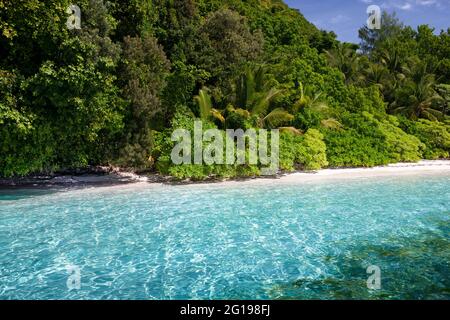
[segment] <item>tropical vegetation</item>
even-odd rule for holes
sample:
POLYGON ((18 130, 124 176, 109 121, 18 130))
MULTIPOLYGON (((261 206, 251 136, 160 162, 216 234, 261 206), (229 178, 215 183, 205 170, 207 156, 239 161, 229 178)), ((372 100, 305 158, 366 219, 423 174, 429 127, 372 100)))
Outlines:
POLYGON ((202 179, 209 176, 229 177, 259 175, 260 166, 199 165, 177 166, 170 162, 171 134, 175 128, 192 129, 194 119, 204 120, 204 128, 233 129, 280 129, 280 165, 283 170, 314 170, 326 167, 368 167, 402 161, 448 158, 450 149, 450 30, 434 30, 425 24, 414 29, 401 23, 395 15, 383 12, 382 30, 371 30, 363 26, 360 31, 361 44, 340 43, 333 32, 319 30, 299 13, 279 0, 133 0, 128 2, 97 0, 14 1, 4 0, 0 2, 0 176, 8 177, 96 165, 111 165, 138 171, 153 171, 181 178, 202 179), (68 7, 73 1, 82 9, 81 29, 69 30, 66 25, 68 7))

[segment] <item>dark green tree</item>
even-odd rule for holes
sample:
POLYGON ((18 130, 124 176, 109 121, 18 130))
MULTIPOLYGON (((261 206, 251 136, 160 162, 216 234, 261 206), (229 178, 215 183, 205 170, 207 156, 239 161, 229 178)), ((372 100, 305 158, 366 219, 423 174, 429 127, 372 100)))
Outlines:
POLYGON ((162 48, 154 37, 145 34, 143 37, 128 37, 124 38, 123 59, 121 70, 123 85, 123 92, 128 105, 125 115, 125 124, 124 133, 125 137, 124 146, 121 151, 120 155, 119 164, 126 166, 137 168, 142 168, 148 166, 152 143, 151 130, 152 121, 157 114, 163 111, 160 99, 160 95, 165 85, 165 79, 169 71, 170 65, 162 48))

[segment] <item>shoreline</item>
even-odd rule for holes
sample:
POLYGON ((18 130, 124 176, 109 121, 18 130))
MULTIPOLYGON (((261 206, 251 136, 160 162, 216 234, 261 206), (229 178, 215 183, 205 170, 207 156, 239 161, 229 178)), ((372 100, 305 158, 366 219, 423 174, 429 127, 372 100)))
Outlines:
POLYGON ((423 160, 416 163, 401 163, 391 164, 384 166, 379 166, 371 168, 346 168, 326 169, 320 170, 315 173, 301 172, 297 172, 283 176, 281 179, 287 181, 310 180, 341 179, 364 178, 387 177, 404 176, 423 175, 450 174, 450 160, 423 160))
POLYGON ((240 177, 228 179, 210 179, 203 181, 176 181, 172 177, 162 176, 158 174, 140 175, 134 173, 121 171, 117 169, 102 167, 98 167, 90 171, 81 172, 80 174, 70 174, 64 173, 52 175, 31 176, 22 178, 0 179, 0 189, 29 188, 64 187, 102 187, 136 185, 140 184, 145 185, 155 184, 178 185, 226 184, 234 183, 263 182, 271 181, 282 182, 304 182, 324 180, 367 178, 413 175, 448 174, 450 177, 450 160, 423 160, 416 163, 402 163, 390 164, 386 166, 379 166, 371 168, 336 168, 324 169, 308 172, 304 171, 300 171, 289 173, 281 173, 276 176, 240 177))

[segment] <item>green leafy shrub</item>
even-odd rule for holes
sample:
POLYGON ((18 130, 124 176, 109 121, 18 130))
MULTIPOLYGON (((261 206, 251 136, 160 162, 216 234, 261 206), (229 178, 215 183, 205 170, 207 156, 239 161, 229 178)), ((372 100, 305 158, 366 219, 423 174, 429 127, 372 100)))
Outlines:
POLYGON ((323 140, 323 136, 317 129, 309 129, 305 135, 301 136, 286 132, 280 135, 280 169, 288 171, 293 171, 294 169, 317 170, 327 166, 328 164, 326 153, 326 146, 323 140))
POLYGON ((421 159, 425 146, 419 139, 412 135, 408 134, 398 127, 399 123, 396 117, 392 116, 385 116, 384 119, 377 119, 374 115, 367 112, 363 112, 360 114, 348 114, 343 118, 347 129, 343 131, 326 131, 326 141, 328 149, 328 158, 332 166, 339 167, 355 167, 360 166, 369 167, 402 161, 407 162, 413 162, 421 159))
POLYGON ((280 169, 288 171, 292 171, 295 170, 295 164, 297 157, 299 145, 302 143, 304 137, 285 132, 280 134, 280 157, 279 161, 280 169))
POLYGON ((403 118, 401 122, 405 130, 409 133, 417 137, 424 143, 426 147, 423 154, 425 159, 432 159, 449 158, 450 154, 450 125, 440 122, 422 119, 416 122, 411 121, 403 118))
POLYGON ((422 155, 426 147, 417 137, 408 134, 398 127, 398 121, 396 117, 390 116, 390 121, 383 121, 378 123, 384 136, 391 162, 414 162, 422 159, 422 155))
POLYGON ((389 156, 385 146, 379 139, 369 136, 365 136, 354 129, 349 129, 345 130, 339 131, 328 130, 325 135, 325 140, 327 147, 327 158, 331 167, 372 167, 378 165, 384 165, 389 163, 389 156))
POLYGON ((328 163, 326 155, 326 145, 323 140, 324 136, 316 129, 309 129, 304 136, 304 140, 299 153, 297 161, 304 169, 309 170, 317 170, 322 168, 328 166, 328 163))
POLYGON ((361 113, 365 112, 381 117, 385 116, 386 112, 385 105, 379 91, 377 87, 373 86, 365 88, 356 87, 352 85, 349 88, 350 97, 346 103, 346 109, 353 113, 361 113))
POLYGON ((379 124, 369 112, 363 112, 359 114, 345 113, 341 117, 346 130, 329 130, 325 131, 325 140, 327 147, 328 160, 333 167, 358 167, 356 166, 370 167, 378 165, 383 165, 389 163, 389 153, 385 141, 385 137, 380 129, 379 124))

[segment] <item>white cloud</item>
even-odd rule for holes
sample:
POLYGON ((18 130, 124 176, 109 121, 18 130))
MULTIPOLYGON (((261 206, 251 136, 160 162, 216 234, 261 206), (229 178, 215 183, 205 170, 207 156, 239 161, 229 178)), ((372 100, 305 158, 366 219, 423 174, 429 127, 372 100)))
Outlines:
MULTIPOLYGON (((423 6, 428 7, 434 6, 440 8, 446 3, 450 3, 450 0, 386 0, 380 5, 384 9, 396 9, 404 11, 408 11, 412 10, 417 9, 423 6)), ((367 4, 371 4, 375 2, 372 0, 361 0, 359 1, 367 4)))

